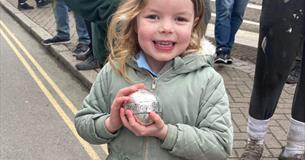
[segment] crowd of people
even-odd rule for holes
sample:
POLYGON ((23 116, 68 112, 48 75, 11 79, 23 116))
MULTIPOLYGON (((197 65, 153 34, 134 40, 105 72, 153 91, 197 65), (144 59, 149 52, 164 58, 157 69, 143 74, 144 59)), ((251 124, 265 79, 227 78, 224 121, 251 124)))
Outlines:
MULTIPOLYGON (((76 59, 83 60, 75 66, 79 70, 86 70, 102 68, 75 119, 75 126, 80 136, 91 144, 103 144, 107 143, 110 151, 108 157, 114 159, 220 159, 225 159, 229 157, 233 144, 233 130, 228 98, 222 77, 213 69, 213 64, 229 65, 233 63, 232 52, 234 45, 235 36, 242 23, 248 0, 215 0, 216 15, 214 33, 216 49, 214 53, 205 53, 201 50, 207 26, 211 17, 210 0, 179 0, 179 4, 174 0, 129 0, 125 1, 115 0, 94 1, 82 0, 56 0, 54 7, 57 35, 41 42, 45 45, 70 43, 70 35, 68 17, 69 8, 74 12, 75 21, 78 38, 78 43, 74 51, 76 59), (147 113, 154 123, 148 126, 138 123, 132 112, 123 107, 130 99, 129 94, 144 88, 156 94, 162 107, 162 115, 153 112, 147 113), (168 96, 174 94, 179 99, 168 96), (127 146, 131 143, 135 145, 131 148, 127 146)), ((304 55, 305 19, 305 1, 291 1, 263 0, 261 14, 256 66, 253 88, 250 101, 247 131, 249 137, 243 153, 240 160, 258 160, 262 158, 264 147, 264 138, 267 132, 269 122, 275 110, 285 83, 297 84, 293 101, 289 128, 287 136, 287 142, 279 156, 279 160, 305 160, 305 59, 304 55)), ((18 6, 20 10, 33 8, 24 1, 18 0, 18 6)), ((48 5, 48 1, 41 0, 37 2, 37 7, 48 5)))

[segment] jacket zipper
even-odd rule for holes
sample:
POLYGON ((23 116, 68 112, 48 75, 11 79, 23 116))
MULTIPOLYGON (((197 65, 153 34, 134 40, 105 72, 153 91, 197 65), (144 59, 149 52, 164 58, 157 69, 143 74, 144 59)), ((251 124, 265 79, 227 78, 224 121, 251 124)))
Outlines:
MULTIPOLYGON (((152 79, 152 83, 151 85, 152 91, 155 91, 157 86, 157 80, 160 79, 161 76, 173 69, 170 69, 168 70, 158 77, 153 77, 149 72, 148 74, 152 79)), ((148 139, 149 138, 145 137, 144 142, 144 160, 148 160, 148 139)))
POLYGON ((155 77, 153 77, 150 73, 149 75, 152 79, 152 86, 151 84, 152 91, 155 91, 157 86, 157 80, 161 78, 164 74, 172 70, 173 69, 170 69, 168 70, 160 75, 161 76, 155 77))
POLYGON ((151 87, 153 91, 156 89, 157 83, 156 85, 157 78, 156 77, 152 77, 152 86, 151 87))
POLYGON ((144 140, 145 141, 144 146, 144 160, 148 160, 148 140, 146 136, 144 140))

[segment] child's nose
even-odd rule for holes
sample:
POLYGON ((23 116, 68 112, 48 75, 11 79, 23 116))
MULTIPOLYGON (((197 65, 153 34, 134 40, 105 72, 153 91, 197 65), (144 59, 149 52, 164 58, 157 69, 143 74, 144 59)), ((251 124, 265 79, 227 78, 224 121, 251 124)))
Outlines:
POLYGON ((172 22, 168 21, 163 21, 160 26, 159 29, 160 32, 163 33, 173 33, 173 26, 172 22))

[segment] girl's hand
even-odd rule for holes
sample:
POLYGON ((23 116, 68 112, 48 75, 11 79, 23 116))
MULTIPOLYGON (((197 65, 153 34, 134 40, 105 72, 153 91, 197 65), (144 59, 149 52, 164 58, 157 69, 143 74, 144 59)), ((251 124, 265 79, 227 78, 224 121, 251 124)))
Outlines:
POLYGON ((149 115, 152 120, 153 120, 153 124, 152 124, 148 126, 141 125, 141 124, 137 122, 131 110, 126 110, 123 108, 120 109, 120 114, 123 125, 136 135, 139 136, 151 136, 156 137, 162 140, 164 140, 167 134, 167 125, 164 124, 164 122, 159 115, 154 112, 150 112, 149 115))
POLYGON ((134 92, 145 87, 143 83, 139 83, 141 84, 136 84, 129 87, 123 88, 119 90, 112 104, 109 118, 107 118, 105 122, 105 126, 109 132, 113 133, 120 129, 122 125, 122 122, 120 116, 120 108, 122 108, 124 103, 127 103, 129 100, 129 95, 134 92))

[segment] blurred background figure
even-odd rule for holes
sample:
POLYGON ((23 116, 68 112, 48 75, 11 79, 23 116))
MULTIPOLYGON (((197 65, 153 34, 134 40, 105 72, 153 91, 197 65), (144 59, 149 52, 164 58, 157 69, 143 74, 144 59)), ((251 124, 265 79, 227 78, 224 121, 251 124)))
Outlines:
POLYGON ((289 124, 287 136, 287 144, 282 147, 282 151, 279 156, 279 160, 305 160, 305 74, 305 67, 304 56, 305 52, 304 48, 305 42, 305 0, 299 0, 281 1, 277 0, 263 0, 260 21, 260 27, 255 74, 253 88, 250 102, 247 132, 249 137, 244 152, 241 157, 241 160, 261 160, 264 148, 264 139, 268 130, 268 125, 274 113, 287 78, 298 53, 302 54, 302 64, 300 63, 299 73, 300 77, 295 91, 291 109, 291 116, 289 120, 289 124), (301 52, 299 48, 303 48, 301 52))
MULTIPOLYGON (((110 22, 112 13, 115 11, 121 0, 65 0, 68 6, 74 11, 82 16, 87 20, 91 22, 92 36, 92 40, 93 56, 89 56, 82 64, 86 63, 91 64, 90 67, 95 68, 97 63, 98 67, 103 67, 106 61, 107 61, 108 53, 109 52, 106 45, 107 43, 107 37, 108 23, 110 22)), ((76 68, 81 69, 89 66, 77 64, 76 68)))
MULTIPOLYGON (((45 40, 41 43, 44 45, 61 44, 65 44, 70 43, 70 37, 69 18, 68 13, 69 9, 65 2, 62 0, 57 0, 53 2, 55 3, 54 12, 54 14, 56 22, 56 28, 57 34, 53 37, 45 40)), ((74 14, 75 21, 77 34, 78 34, 78 43, 74 51, 73 51, 76 55, 79 54, 84 54, 90 51, 90 47, 89 46, 91 42, 84 19, 80 16, 76 14, 74 14)))
MULTIPOLYGON (((28 0, 18 0, 18 9, 21 10, 27 10, 34 9, 34 7, 30 5, 26 2, 28 0)), ((49 4, 49 0, 35 0, 36 2, 37 9, 38 8, 40 8, 45 6, 49 4)))
POLYGON ((211 13, 210 0, 205 0, 204 7, 204 14, 203 19, 204 17, 204 26, 205 24, 204 29, 205 29, 204 33, 205 33, 209 22, 210 22, 211 17, 211 13))
POLYGON ((240 25, 242 24, 243 18, 247 4, 248 4, 248 0, 216 0, 216 12, 215 29, 216 53, 215 63, 230 64, 232 64, 233 60, 231 57, 231 50, 233 46, 234 45, 235 35, 239 29, 240 25))
POLYGON ((75 55, 77 60, 80 60, 84 62, 77 63, 75 66, 78 70, 88 70, 100 68, 100 63, 99 65, 98 61, 93 53, 92 44, 93 41, 92 38, 91 22, 86 20, 85 21, 87 29, 91 42, 89 46, 91 48, 89 52, 84 52, 75 55))

